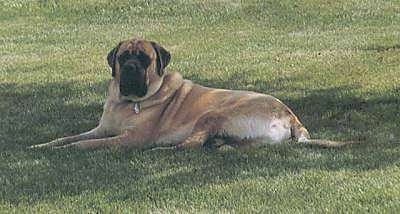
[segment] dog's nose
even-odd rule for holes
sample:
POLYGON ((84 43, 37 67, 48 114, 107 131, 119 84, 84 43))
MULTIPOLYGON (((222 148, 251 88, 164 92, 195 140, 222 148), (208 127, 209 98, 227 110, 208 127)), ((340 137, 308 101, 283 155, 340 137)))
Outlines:
POLYGON ((131 71, 135 72, 138 71, 137 67, 133 64, 129 64, 124 66, 124 70, 130 71, 133 72, 131 71))

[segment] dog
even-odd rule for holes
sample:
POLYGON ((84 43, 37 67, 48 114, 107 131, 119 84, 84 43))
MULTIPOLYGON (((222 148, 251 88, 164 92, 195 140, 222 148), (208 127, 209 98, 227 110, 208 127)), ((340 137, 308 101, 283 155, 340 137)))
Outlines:
POLYGON ((139 149, 165 148, 182 149, 193 149, 200 148, 209 143, 221 144, 228 144, 235 147, 256 147, 268 144, 278 144, 290 140, 301 143, 330 147, 344 146, 350 142, 342 142, 326 140, 311 139, 309 133, 289 107, 273 96, 249 91, 242 91, 208 88, 184 79, 179 72, 166 72, 166 68, 171 60, 171 56, 169 52, 157 43, 136 38, 121 42, 109 52, 107 59, 113 77, 108 88, 108 97, 105 102, 103 114, 97 127, 87 132, 73 136, 60 138, 47 143, 32 146, 31 148, 49 147, 58 148, 64 148, 73 147, 83 149, 89 149, 118 146, 139 149))

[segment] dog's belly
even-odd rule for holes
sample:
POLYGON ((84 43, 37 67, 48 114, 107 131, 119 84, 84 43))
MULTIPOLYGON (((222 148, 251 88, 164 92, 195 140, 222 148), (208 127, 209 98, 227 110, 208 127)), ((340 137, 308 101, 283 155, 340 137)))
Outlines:
MULTIPOLYGON (((278 144, 288 140, 291 136, 291 132, 289 123, 289 120, 281 119, 275 119, 269 120, 264 118, 248 116, 244 117, 232 115, 230 119, 224 122, 221 127, 218 128, 216 135, 209 137, 233 139, 253 142, 251 141, 257 142, 257 146, 267 144, 278 144)), ((153 140, 154 146, 167 146, 176 145, 182 142, 192 134, 195 126, 195 120, 194 122, 178 128, 168 129, 153 140)))
POLYGON ((251 140, 256 140, 260 143, 265 144, 277 144, 283 142, 291 137, 291 132, 289 122, 288 120, 275 118, 276 119, 267 119, 265 118, 252 116, 248 117, 239 117, 234 117, 223 124, 221 132, 219 134, 223 136, 232 137, 236 139, 251 140))

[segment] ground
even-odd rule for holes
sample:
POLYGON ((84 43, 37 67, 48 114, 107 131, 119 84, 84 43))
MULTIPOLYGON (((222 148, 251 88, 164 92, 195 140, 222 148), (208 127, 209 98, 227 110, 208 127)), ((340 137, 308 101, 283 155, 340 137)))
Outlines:
POLYGON ((381 1, 371 0, 338 0, 229 1, 173 0, 166 1, 124 0, 57 1, 53 0, 2 0, 0 6, 0 208, 3 213, 64 212, 103 213, 166 213, 230 212, 243 213, 310 213, 397 213, 400 209, 400 39, 400 2, 396 0, 381 1), (91 151, 65 150, 28 150, 27 146, 88 130, 95 126, 100 118, 111 74, 106 61, 107 54, 119 41, 135 36, 158 42, 172 53, 172 60, 168 70, 179 71, 194 82, 213 87, 256 91, 273 95, 287 103, 306 126, 313 137, 340 140, 361 140, 361 144, 338 149, 329 149, 287 144, 246 151, 164 151, 142 152, 115 148, 91 151))

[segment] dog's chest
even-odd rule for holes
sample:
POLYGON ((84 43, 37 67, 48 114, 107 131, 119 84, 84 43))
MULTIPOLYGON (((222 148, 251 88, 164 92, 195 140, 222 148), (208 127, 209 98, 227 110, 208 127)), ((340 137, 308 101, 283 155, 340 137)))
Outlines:
POLYGON ((149 111, 141 111, 139 106, 138 108, 135 104, 127 102, 128 103, 123 103, 107 102, 104 107, 104 111, 101 120, 102 125, 112 134, 120 134, 126 130, 134 129, 135 130, 140 131, 145 128, 149 128, 147 123, 143 122, 149 117, 149 111))

